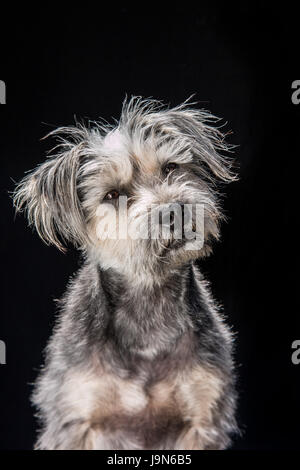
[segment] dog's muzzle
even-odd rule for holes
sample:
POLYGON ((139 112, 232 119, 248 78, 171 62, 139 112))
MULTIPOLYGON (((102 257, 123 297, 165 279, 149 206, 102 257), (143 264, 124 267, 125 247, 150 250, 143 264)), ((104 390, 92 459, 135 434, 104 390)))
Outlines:
POLYGON ((160 219, 159 217, 160 234, 161 238, 170 240, 171 243, 176 242, 176 246, 181 241, 182 244, 187 239, 189 239, 188 234, 195 229, 192 218, 193 216, 192 211, 190 206, 180 202, 174 202, 176 203, 166 204, 160 207, 160 219))

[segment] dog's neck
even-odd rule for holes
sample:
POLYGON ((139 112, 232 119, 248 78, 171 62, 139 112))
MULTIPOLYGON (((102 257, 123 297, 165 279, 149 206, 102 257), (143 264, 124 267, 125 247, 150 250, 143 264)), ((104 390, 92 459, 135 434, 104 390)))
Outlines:
POLYGON ((191 263, 170 272, 165 279, 151 285, 140 283, 132 283, 121 274, 111 269, 105 271, 98 269, 100 280, 107 302, 108 313, 110 317, 110 329, 112 337, 117 341, 118 345, 149 357, 167 349, 185 332, 190 324, 190 320, 184 313, 183 304, 186 300, 187 280, 191 274, 191 263))

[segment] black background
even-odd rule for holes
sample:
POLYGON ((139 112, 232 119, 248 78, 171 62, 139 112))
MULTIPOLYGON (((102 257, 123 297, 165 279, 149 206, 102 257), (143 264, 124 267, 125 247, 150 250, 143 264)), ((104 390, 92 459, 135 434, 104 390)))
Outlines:
POLYGON ((214 255, 203 263, 203 270, 211 281, 214 295, 224 306, 229 322, 236 333, 236 360, 238 368, 240 396, 238 418, 243 434, 234 442, 233 449, 289 449, 298 447, 300 435, 300 367, 291 363, 291 343, 300 337, 297 276, 298 176, 300 107, 291 103, 291 83, 300 77, 297 43, 297 13, 290 4, 285 7, 253 2, 236 5, 208 6, 206 2, 193 7, 173 8, 167 12, 152 4, 136 7, 120 7, 116 4, 105 8, 88 3, 81 7, 73 5, 64 13, 61 7, 35 7, 35 15, 19 10, 2 17, 0 78, 7 84, 7 104, 0 106, 1 204, 1 302, 0 337, 7 345, 7 365, 0 365, 0 449, 31 449, 34 441, 36 425, 29 399, 31 388, 42 360, 42 352, 54 323, 54 299, 61 296, 70 275, 78 268, 78 254, 71 248, 65 256, 52 247, 47 247, 27 228, 24 218, 14 216, 9 193, 25 172, 43 161, 52 143, 39 139, 55 126, 73 124, 75 116, 93 119, 118 117, 125 94, 156 98, 172 105, 178 104, 194 93, 199 106, 208 109, 228 122, 225 130, 233 130, 230 142, 238 145, 236 155, 240 168, 240 181, 228 187, 224 204, 229 220, 222 230, 222 242, 215 247, 214 255))

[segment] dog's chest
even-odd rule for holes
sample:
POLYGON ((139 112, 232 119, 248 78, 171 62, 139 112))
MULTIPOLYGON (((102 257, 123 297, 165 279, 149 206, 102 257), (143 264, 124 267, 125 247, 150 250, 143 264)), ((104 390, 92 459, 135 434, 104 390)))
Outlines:
POLYGON ((125 435, 130 439, 132 446, 154 448, 161 442, 164 433, 175 435, 180 432, 183 422, 180 411, 181 391, 178 376, 169 376, 162 380, 154 381, 150 385, 142 378, 123 379, 114 374, 103 371, 77 371, 69 374, 64 386, 65 403, 68 407, 68 415, 70 419, 88 422, 90 427, 96 430, 96 433, 108 435, 113 437, 123 435, 122 441, 125 435))
POLYGON ((97 442, 93 444, 94 448, 106 448, 101 436, 105 436, 105 441, 109 440, 108 448, 141 448, 171 448, 196 410, 199 421, 206 422, 210 417, 212 407, 220 395, 221 387, 221 381, 217 374, 191 362, 185 363, 185 367, 180 363, 173 364, 168 362, 168 364, 156 364, 150 375, 144 368, 143 373, 130 375, 125 378, 104 367, 95 366, 85 369, 69 371, 63 386, 63 397, 64 415, 68 417, 68 421, 80 421, 92 430, 97 442))
POLYGON ((151 384, 148 383, 146 374, 141 377, 122 378, 115 374, 99 369, 82 371, 78 370, 69 373, 65 380, 64 391, 69 397, 69 403, 80 403, 81 413, 90 418, 104 417, 110 414, 128 414, 132 415, 144 412, 149 408, 156 409, 169 406, 176 401, 176 395, 179 390, 178 375, 167 376, 163 379, 155 380, 151 379, 151 384))

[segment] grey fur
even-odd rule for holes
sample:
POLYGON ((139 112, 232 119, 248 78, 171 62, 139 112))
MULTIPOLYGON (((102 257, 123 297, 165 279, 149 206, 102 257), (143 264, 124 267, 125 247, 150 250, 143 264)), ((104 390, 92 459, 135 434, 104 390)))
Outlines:
POLYGON ((98 123, 88 127, 82 125, 59 129, 51 134, 59 138, 58 151, 23 180, 16 189, 15 204, 17 210, 27 207, 29 223, 34 225, 42 239, 62 249, 64 241, 72 241, 84 254, 84 265, 69 286, 60 306, 60 315, 46 351, 46 363, 36 383, 33 398, 41 423, 36 449, 222 449, 230 445, 230 436, 236 432, 234 374, 232 355, 232 337, 210 295, 207 286, 194 261, 210 253, 212 240, 219 238, 219 222, 223 218, 219 202, 219 184, 235 180, 230 159, 223 155, 229 148, 222 133, 209 123, 216 119, 208 113, 190 108, 186 103, 172 109, 166 108, 156 101, 133 98, 124 103, 120 120, 114 127, 98 123), (111 191, 124 170, 129 176, 119 187, 128 193, 131 215, 135 209, 144 215, 148 213, 147 198, 157 204, 165 202, 200 203, 205 204, 205 243, 203 249, 190 252, 161 240, 141 240, 101 244, 96 241, 94 227, 97 220, 97 209, 106 192, 111 191), (178 163, 175 173, 165 177, 162 160, 178 163))

